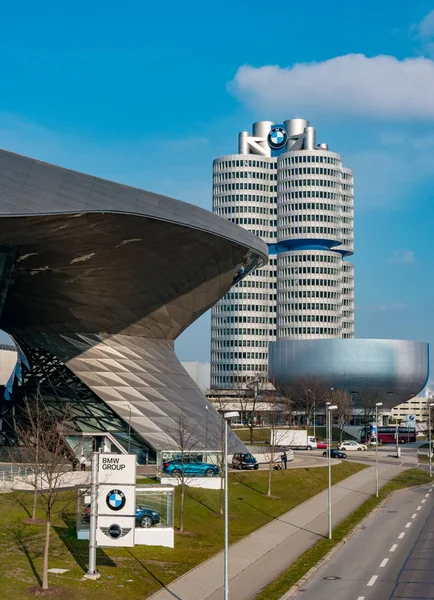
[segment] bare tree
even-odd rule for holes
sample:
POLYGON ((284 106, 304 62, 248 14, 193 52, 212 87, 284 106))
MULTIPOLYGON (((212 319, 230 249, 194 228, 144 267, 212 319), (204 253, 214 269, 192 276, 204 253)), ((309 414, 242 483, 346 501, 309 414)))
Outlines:
POLYGON ((292 386, 283 384, 285 385, 278 386, 277 394, 277 399, 280 405, 282 415, 286 426, 291 426, 294 418, 293 412, 295 403, 293 398, 294 394, 294 390, 292 386))
POLYGON ((186 463, 190 457, 191 452, 199 445, 195 436, 195 428, 192 429, 186 425, 188 418, 183 411, 177 421, 176 427, 172 434, 172 435, 176 442, 179 452, 179 457, 180 469, 174 469, 173 474, 178 478, 181 495, 180 501, 179 524, 179 531, 183 532, 184 530, 185 490, 189 479, 186 475, 185 470, 186 463))
POLYGON ((381 392, 378 388, 372 387, 365 387, 359 391, 360 403, 362 410, 362 416, 364 429, 365 433, 365 438, 368 433, 369 426, 373 416, 375 413, 376 403, 382 400, 382 396, 381 392))
POLYGON ((308 374, 295 380, 291 383, 283 386, 278 386, 278 390, 283 396, 291 399, 292 406, 292 410, 304 412, 306 420, 306 427, 310 426, 314 412, 318 411, 318 408, 324 406, 330 395, 330 388, 326 382, 320 378, 314 375, 308 374))
POLYGON ((256 415, 258 403, 262 401, 262 395, 267 390, 268 382, 267 376, 259 372, 247 377, 241 373, 234 374, 234 389, 236 393, 237 399, 240 406, 241 413, 246 415, 250 412, 250 417, 248 420, 248 426, 250 433, 250 443, 253 444, 254 440, 254 429, 256 425, 256 415))
POLYGON ((336 404, 338 408, 333 413, 333 417, 340 432, 340 444, 343 440, 343 432, 345 427, 352 418, 353 406, 353 400, 351 395, 346 389, 338 389, 332 391, 330 398, 332 404, 336 404))
POLYGON ((22 479, 22 482, 31 485, 34 491, 33 519, 36 515, 36 498, 43 507, 46 522, 44 539, 43 562, 42 589, 48 589, 48 569, 51 527, 53 519, 59 507, 65 508, 65 502, 71 502, 59 493, 65 480, 65 473, 70 470, 71 460, 71 450, 65 442, 65 434, 69 429, 68 424, 68 410, 61 416, 55 415, 44 406, 40 398, 33 404, 27 403, 23 417, 23 424, 17 426, 17 435, 21 448, 21 454, 25 463, 32 465, 33 476, 22 479))
POLYGON ((271 409, 270 420, 270 443, 267 448, 264 457, 268 465, 267 492, 267 496, 271 498, 272 478, 273 469, 275 471, 278 456, 282 453, 282 449, 279 447, 284 438, 287 438, 287 430, 283 430, 278 427, 277 419, 278 413, 275 409, 276 405, 276 401, 271 400, 273 403, 273 408, 271 409))
MULTIPOLYGON (((224 467, 225 469, 224 460, 224 437, 225 433, 224 420, 224 413, 226 409, 226 401, 219 395, 213 402, 221 417, 218 423, 212 433, 212 442, 214 446, 219 448, 219 454, 218 461, 220 481, 219 506, 219 514, 223 516, 224 510, 224 467)), ((233 452, 233 448, 230 438, 227 443, 231 445, 231 450, 228 446, 228 454, 233 452)))

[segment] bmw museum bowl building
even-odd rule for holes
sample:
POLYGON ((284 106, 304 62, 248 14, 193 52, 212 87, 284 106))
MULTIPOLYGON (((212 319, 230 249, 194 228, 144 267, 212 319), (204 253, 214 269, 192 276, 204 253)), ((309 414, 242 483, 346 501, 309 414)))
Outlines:
POLYGON ((15 443, 14 425, 26 398, 30 400, 39 389, 46 405, 56 412, 72 411, 71 424, 78 435, 105 435, 106 440, 154 461, 158 451, 178 449, 177 433, 181 416, 186 430, 193 434, 197 448, 210 447, 220 424, 220 416, 181 365, 174 351, 174 341, 187 327, 218 301, 236 283, 267 261, 267 245, 259 238, 232 223, 195 206, 153 193, 104 180, 0 150, 0 328, 10 334, 17 345, 19 360, 6 388, 2 405, 1 435, 6 444, 15 443))

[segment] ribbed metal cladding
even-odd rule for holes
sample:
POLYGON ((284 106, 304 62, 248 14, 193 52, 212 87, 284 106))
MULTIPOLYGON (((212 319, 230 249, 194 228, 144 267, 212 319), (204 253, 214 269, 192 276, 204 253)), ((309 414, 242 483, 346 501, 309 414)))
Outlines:
MULTIPOLYGON (((277 339, 291 339, 352 338, 354 334, 354 281, 353 266, 342 259, 353 252, 353 204, 352 171, 343 168, 339 154, 319 149, 297 149, 281 154, 278 159, 277 241, 289 250, 279 252, 277 264, 278 289, 277 296, 277 339)), ((313 128, 307 127, 305 131, 304 146, 314 146, 313 128)))
MULTIPOLYGON (((268 342, 276 339, 276 291, 274 285, 276 277, 276 257, 270 257, 268 264, 247 277, 237 285, 213 307, 211 319, 211 386, 215 388, 232 388, 234 377, 247 382, 259 377, 266 377, 268 369, 268 342)), ((215 159, 213 167, 213 212, 248 230, 269 244, 275 243, 276 227, 276 158, 251 154, 241 155, 234 154, 215 159)), ((254 131, 267 135, 272 123, 261 122, 254 125, 254 131)))

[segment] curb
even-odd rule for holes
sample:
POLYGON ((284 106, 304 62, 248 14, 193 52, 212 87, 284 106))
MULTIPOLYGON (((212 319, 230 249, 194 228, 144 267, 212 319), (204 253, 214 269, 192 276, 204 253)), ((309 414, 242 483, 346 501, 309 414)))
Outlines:
POLYGON ((412 486, 396 490, 387 496, 365 517, 354 527, 352 531, 339 542, 322 558, 294 585, 282 596, 278 600, 289 600, 308 580, 309 578, 327 562, 331 559, 334 554, 348 541, 357 533, 360 528, 382 508, 383 504, 395 495, 395 494, 408 489, 417 489, 427 484, 424 484, 416 486, 412 486))

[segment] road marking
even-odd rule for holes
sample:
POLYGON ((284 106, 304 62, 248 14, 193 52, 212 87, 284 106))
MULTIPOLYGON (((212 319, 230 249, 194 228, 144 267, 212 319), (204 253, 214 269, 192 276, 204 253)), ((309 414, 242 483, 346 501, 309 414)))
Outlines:
POLYGON ((410 522, 408 522, 405 527, 408 528, 410 527, 412 523, 410 522))
POLYGON ((385 567, 389 560, 389 558, 386 558, 380 563, 379 567, 381 568, 385 567))
POLYGON ((398 546, 398 544, 393 544, 391 548, 390 547, 390 552, 394 552, 398 546))
POLYGON ((356 600, 365 600, 365 597, 360 597, 356 600))
POLYGON ((417 511, 420 511, 422 507, 420 504, 417 508, 417 511))
POLYGON ((426 495, 425 493, 425 498, 428 498, 429 497, 429 493, 427 493, 426 495))
POLYGON ((417 514, 418 513, 414 513, 411 518, 413 519, 416 518, 417 514))
POLYGON ((372 587, 378 578, 378 575, 373 575, 367 584, 368 587, 372 587))
POLYGON ((421 502, 423 505, 426 501, 426 499, 423 499, 421 502))
POLYGON ((405 532, 401 532, 398 537, 398 539, 402 539, 405 535, 405 532))

